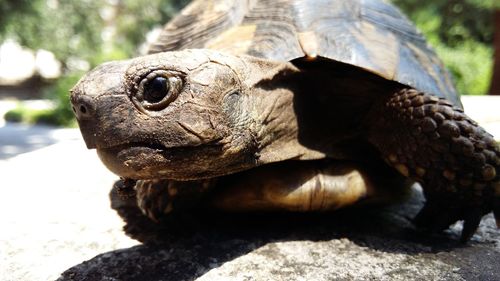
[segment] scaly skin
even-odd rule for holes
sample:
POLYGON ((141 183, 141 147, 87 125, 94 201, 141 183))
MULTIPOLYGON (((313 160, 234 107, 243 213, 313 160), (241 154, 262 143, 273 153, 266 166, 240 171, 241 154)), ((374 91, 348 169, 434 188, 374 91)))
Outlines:
POLYGON ((373 113, 377 122, 372 126, 370 140, 380 150, 386 161, 402 174, 415 180, 422 184, 427 201, 425 206, 416 218, 417 225, 435 231, 441 231, 458 220, 465 220, 461 240, 466 241, 473 235, 479 224, 482 216, 493 210, 498 221, 500 217, 500 181, 498 173, 500 169, 500 150, 493 137, 466 115, 463 111, 446 100, 411 89, 404 89, 389 98, 373 113))
POLYGON ((139 180, 135 186, 135 188, 137 195, 137 201, 139 209, 148 217, 154 221, 158 222, 167 215, 176 212, 178 213, 188 209, 193 209, 200 204, 201 198, 212 185, 211 180, 187 181, 157 180, 139 180))

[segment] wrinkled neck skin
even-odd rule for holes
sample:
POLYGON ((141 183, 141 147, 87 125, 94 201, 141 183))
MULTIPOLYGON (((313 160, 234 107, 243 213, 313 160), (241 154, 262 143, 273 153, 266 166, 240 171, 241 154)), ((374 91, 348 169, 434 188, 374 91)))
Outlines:
POLYGON ((291 159, 304 160, 324 158, 324 153, 307 148, 299 142, 299 119, 296 112, 294 95, 300 90, 301 86, 296 78, 300 71, 292 64, 287 62, 267 63, 260 64, 260 61, 250 57, 243 57, 244 60, 250 61, 254 66, 247 68, 248 72, 245 81, 257 81, 248 86, 248 113, 253 121, 251 125, 251 130, 258 145, 257 160, 257 165, 281 161, 291 159), (255 71, 255 64, 260 68, 259 71, 255 71))

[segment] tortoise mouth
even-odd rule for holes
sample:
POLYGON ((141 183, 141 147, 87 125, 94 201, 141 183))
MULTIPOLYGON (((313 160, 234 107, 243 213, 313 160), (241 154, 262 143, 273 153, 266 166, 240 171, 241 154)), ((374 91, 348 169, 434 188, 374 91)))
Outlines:
MULTIPOLYGON (((163 152, 167 150, 166 146, 162 144, 153 142, 131 142, 129 143, 112 146, 104 149, 111 150, 120 151, 135 150, 139 149, 161 151, 163 152)), ((169 147, 172 148, 174 147, 169 147)))
POLYGON ((97 154, 105 166, 112 172, 121 177, 138 180, 158 179, 189 180, 212 177, 220 174, 221 166, 226 168, 226 164, 221 161, 214 161, 219 158, 219 150, 213 151, 206 147, 196 146, 183 146, 169 147, 158 143, 140 142, 130 142, 125 144, 117 145, 105 148, 97 148, 97 154))
POLYGON ((168 148, 163 145, 157 143, 135 142, 102 148, 97 148, 97 154, 106 167, 114 173, 120 176, 135 179, 145 179, 158 177, 157 172, 169 166, 170 160, 169 160, 166 152, 174 148, 168 148))
POLYGON ((105 151, 112 151, 117 152, 124 151, 132 149, 137 149, 141 148, 154 150, 165 151, 168 149, 174 148, 176 147, 168 147, 163 144, 153 141, 135 141, 131 142, 125 142, 116 144, 104 145, 96 145, 94 148, 98 150, 105 151))

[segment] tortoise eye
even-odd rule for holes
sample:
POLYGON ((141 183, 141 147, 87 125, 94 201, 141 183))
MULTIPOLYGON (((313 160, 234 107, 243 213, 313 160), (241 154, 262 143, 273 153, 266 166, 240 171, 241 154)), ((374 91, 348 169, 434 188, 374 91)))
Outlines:
POLYGON ((182 88, 182 80, 176 76, 163 73, 151 73, 140 82, 137 93, 132 98, 132 99, 142 112, 151 111, 159 111, 165 108, 176 99, 182 88))
POLYGON ((144 100, 151 104, 160 102, 162 100, 169 94, 169 91, 170 87, 168 79, 164 77, 157 77, 145 85, 144 90, 143 96, 144 100))

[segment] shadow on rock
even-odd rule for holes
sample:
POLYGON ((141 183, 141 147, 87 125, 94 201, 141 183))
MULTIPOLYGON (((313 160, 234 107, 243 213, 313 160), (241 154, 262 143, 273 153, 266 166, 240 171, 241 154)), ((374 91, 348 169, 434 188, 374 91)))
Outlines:
MULTIPOLYGON (((420 192, 415 190, 410 200, 401 205, 380 209, 350 209, 330 214, 227 214, 215 212, 206 212, 186 213, 159 224, 152 222, 142 215, 133 202, 124 202, 116 198, 116 194, 111 193, 112 206, 126 222, 124 229, 128 235, 144 243, 138 246, 104 253, 65 271, 59 280, 193 280, 205 274, 212 269, 221 267, 225 263, 246 255, 270 244, 286 241, 303 241, 316 242, 341 240, 345 238, 350 241, 348 247, 355 247, 376 253, 384 253, 409 256, 420 260, 423 265, 438 261, 462 270, 460 274, 450 273, 450 281, 458 276, 483 280, 495 280, 496 268, 500 267, 499 253, 494 244, 495 239, 486 234, 476 235, 473 242, 466 246, 457 243, 460 227, 456 226, 443 234, 430 236, 419 232, 415 229, 410 220, 422 206, 423 198, 420 192)), ((272 261, 274 253, 269 256, 272 261)))

